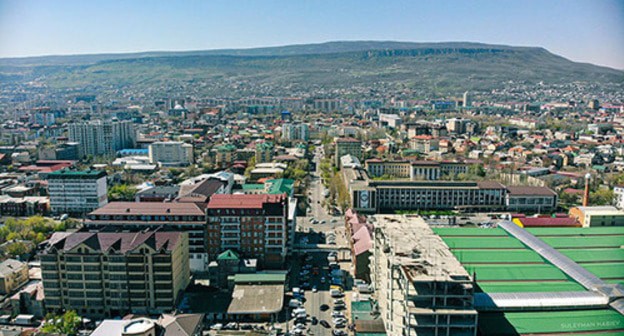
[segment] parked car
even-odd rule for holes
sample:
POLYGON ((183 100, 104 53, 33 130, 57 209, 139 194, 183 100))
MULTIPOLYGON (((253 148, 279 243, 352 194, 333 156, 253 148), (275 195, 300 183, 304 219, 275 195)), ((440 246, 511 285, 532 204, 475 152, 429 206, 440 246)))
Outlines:
POLYGON ((320 320, 319 324, 320 322, 320 326, 321 325, 326 328, 331 328, 331 325, 325 320, 320 320))
POLYGON ((217 323, 210 326, 211 331, 212 330, 219 330, 223 329, 223 324, 219 323, 217 323))

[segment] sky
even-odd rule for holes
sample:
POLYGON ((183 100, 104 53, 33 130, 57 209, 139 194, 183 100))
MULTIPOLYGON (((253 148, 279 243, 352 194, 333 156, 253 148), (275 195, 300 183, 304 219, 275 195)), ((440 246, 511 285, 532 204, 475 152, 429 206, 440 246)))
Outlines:
POLYGON ((433 1, 352 0, 318 1, 288 0, 279 1, 185 0, 172 1, 116 0, 0 0, 0 57, 16 57, 45 55, 194 50, 259 47, 347 40, 388 40, 422 42, 466 41, 519 46, 538 46, 575 61, 594 63, 624 70, 624 0, 485 0, 433 1))

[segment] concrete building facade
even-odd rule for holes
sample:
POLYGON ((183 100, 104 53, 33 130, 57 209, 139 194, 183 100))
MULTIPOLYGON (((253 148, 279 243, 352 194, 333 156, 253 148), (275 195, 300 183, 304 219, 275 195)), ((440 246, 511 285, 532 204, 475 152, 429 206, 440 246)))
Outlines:
POLYGON ((62 213, 75 214, 84 214, 94 210, 108 203, 107 194, 107 186, 106 173, 102 171, 89 170, 87 171, 74 171, 62 170, 48 174, 47 178, 51 212, 58 214, 62 213))
POLYGON ((207 207, 208 225, 206 240, 209 260, 215 260, 219 254, 229 249, 236 251, 244 258, 257 258, 259 263, 267 267, 278 267, 282 266, 289 251, 292 246, 291 234, 295 227, 289 227, 289 202, 286 194, 277 194, 273 195, 265 194, 235 194, 231 195, 219 194, 212 197, 207 207))
POLYGON ((151 164, 158 164, 162 166, 185 166, 193 163, 193 145, 182 142, 155 142, 150 145, 148 150, 149 160, 151 164))
POLYGON ((335 154, 334 152, 335 161, 334 163, 336 167, 340 167, 340 158, 345 155, 349 154, 354 156, 361 160, 362 156, 362 141, 352 138, 338 138, 335 142, 335 154))
POLYGON ((397 215, 375 215, 373 220, 375 227, 371 277, 377 296, 380 312, 385 324, 387 334, 393 336, 440 335, 466 335, 475 336, 477 332, 477 312, 474 308, 474 290, 473 279, 450 251, 447 245, 432 231, 427 223, 417 216, 412 217, 397 215))
POLYGON ((75 310, 82 316, 118 316, 128 313, 152 314, 166 312, 175 309, 178 297, 188 284, 190 277, 188 262, 188 234, 178 232, 102 233, 79 232, 73 233, 61 232, 53 234, 44 250, 40 253, 46 308, 50 311, 75 310))

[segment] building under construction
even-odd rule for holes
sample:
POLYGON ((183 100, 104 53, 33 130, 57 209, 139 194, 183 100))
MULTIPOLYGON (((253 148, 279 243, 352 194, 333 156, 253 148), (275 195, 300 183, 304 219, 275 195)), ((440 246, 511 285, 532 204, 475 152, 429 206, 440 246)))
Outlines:
POLYGON ((477 335, 477 312, 473 307, 474 297, 473 280, 442 239, 418 216, 388 215, 375 215, 373 220, 375 221, 374 240, 374 258, 372 268, 372 278, 377 294, 378 303, 388 335, 434 335, 439 336, 448 335, 477 335))

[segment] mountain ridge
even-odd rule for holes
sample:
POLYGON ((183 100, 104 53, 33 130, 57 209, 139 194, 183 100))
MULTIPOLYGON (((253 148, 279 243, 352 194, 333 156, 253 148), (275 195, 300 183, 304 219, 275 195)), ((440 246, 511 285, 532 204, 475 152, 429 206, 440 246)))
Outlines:
POLYGON ((427 43, 362 41, 356 42, 334 42, 277 47, 199 51, 79 56, 59 56, 48 59, 44 58, 14 61, 0 59, 0 82, 18 83, 38 82, 51 88, 62 89, 81 88, 96 92, 116 87, 150 90, 157 88, 166 92, 175 87, 198 85, 203 88, 196 94, 211 95, 299 94, 316 90, 364 90, 368 87, 388 88, 397 85, 425 91, 456 93, 466 90, 478 90, 485 91, 503 87, 505 83, 551 84, 588 83, 592 85, 606 85, 619 90, 624 84, 624 71, 584 63, 574 62, 540 47, 520 47, 463 42, 443 43, 427 43))

